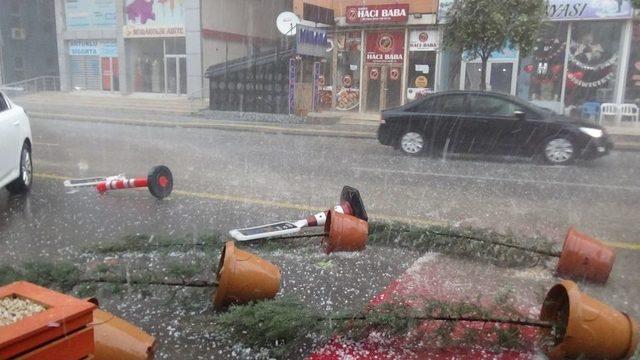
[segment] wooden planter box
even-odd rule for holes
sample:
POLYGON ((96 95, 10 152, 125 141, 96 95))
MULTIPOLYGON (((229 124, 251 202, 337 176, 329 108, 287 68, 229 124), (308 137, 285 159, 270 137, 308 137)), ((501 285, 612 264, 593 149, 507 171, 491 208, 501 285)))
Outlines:
POLYGON ((97 305, 27 282, 19 281, 0 288, 0 298, 15 296, 27 299, 44 306, 46 310, 20 320, 12 324, 0 327, 0 359, 16 358, 23 359, 40 359, 44 358, 53 359, 81 359, 90 356, 94 351, 93 327, 87 327, 93 320, 93 311, 97 305))

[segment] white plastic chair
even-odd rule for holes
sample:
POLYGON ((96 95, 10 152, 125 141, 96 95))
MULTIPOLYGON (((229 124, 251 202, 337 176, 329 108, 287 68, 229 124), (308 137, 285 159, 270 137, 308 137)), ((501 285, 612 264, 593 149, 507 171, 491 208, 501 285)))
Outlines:
POLYGON ((614 103, 604 103, 600 105, 600 114, 599 123, 602 123, 602 121, 605 117, 606 116, 617 116, 619 109, 618 105, 614 103))
POLYGON ((640 122, 640 110, 638 106, 634 104, 621 104, 620 107, 620 113, 621 117, 632 117, 633 120, 636 124, 640 122))

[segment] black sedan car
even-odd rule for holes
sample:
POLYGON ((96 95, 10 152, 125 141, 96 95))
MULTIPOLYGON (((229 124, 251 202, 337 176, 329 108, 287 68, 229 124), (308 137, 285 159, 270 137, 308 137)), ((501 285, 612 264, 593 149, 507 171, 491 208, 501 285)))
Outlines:
POLYGON ((491 92, 465 91, 452 91, 438 93, 396 108, 389 109, 382 112, 382 122, 378 130, 378 138, 380 143, 401 149, 405 154, 414 155, 425 153, 436 154, 444 152, 494 154, 531 157, 539 156, 548 162, 554 164, 568 164, 579 158, 584 159, 592 159, 607 154, 613 147, 613 143, 601 127, 593 123, 574 121, 568 118, 509 95, 491 92))

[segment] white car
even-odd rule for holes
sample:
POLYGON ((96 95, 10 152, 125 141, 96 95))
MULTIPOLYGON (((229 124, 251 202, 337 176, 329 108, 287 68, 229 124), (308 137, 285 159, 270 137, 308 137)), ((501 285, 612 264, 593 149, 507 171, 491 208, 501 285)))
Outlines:
POLYGON ((0 188, 5 187, 10 193, 25 193, 31 188, 33 173, 31 153, 32 147, 32 143, 30 123, 28 118, 22 107, 18 106, 0 92, 0 188))

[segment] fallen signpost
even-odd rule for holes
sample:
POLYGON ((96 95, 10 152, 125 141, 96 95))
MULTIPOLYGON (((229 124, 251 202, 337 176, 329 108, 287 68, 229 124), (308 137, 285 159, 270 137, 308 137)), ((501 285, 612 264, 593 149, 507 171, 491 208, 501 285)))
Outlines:
POLYGON ((171 194, 173 187, 173 177, 169 168, 163 165, 159 165, 152 168, 146 177, 128 178, 123 174, 106 177, 99 177, 79 179, 70 179, 64 181, 64 186, 68 188, 78 188, 95 187, 99 193, 104 193, 110 190, 115 190, 131 188, 147 188, 153 196, 159 199, 163 199, 171 194))

